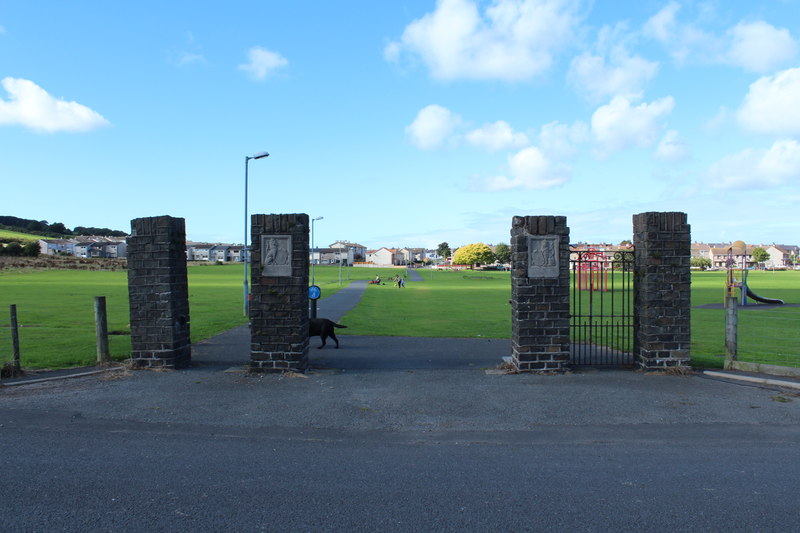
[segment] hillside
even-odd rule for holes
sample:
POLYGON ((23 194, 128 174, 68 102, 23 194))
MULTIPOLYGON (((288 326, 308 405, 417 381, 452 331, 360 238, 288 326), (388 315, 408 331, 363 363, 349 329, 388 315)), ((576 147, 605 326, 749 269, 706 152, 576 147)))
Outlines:
MULTIPOLYGON (((127 236, 126 232, 102 227, 82 226, 77 226, 71 230, 66 227, 63 223, 58 222, 50 224, 45 220, 38 221, 31 219, 25 219, 12 216, 0 215, 0 231, 5 231, 15 233, 19 235, 7 237, 10 239, 19 240, 37 240, 43 238, 57 238, 74 236, 79 235, 89 235, 112 236, 120 237, 127 236)), ((5 238, 1 234, 0 238, 5 238)))
POLYGON ((45 236, 3 229, 0 229, 0 242, 21 241, 27 241, 43 239, 47 238, 45 236))

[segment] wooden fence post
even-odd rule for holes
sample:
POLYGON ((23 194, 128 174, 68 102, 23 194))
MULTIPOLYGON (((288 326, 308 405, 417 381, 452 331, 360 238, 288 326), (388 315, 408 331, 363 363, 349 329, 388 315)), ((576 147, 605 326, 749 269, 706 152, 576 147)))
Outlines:
POLYGON ((733 362, 738 359, 738 306, 736 296, 726 294, 725 299, 725 343, 726 353, 725 368, 729 368, 733 362))
POLYGON ((109 347, 106 307, 106 301, 104 296, 96 296, 94 302, 97 351, 97 362, 100 364, 107 364, 111 362, 109 347))
POLYGON ((15 373, 21 371, 20 358, 20 351, 18 327, 16 308, 16 304, 11 304, 10 307, 11 329, 13 352, 13 370, 15 373))

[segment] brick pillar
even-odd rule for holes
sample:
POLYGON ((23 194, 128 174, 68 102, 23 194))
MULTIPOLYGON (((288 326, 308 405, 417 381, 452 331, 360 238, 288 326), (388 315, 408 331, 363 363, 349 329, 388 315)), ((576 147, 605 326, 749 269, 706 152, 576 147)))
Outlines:
POLYGON ((635 257, 634 298, 634 311, 636 318, 636 326, 634 351, 638 367, 647 370, 661 369, 667 367, 688 367, 690 363, 690 275, 691 235, 686 213, 677 212, 647 212, 633 216, 635 257))
POLYGON ((511 237, 512 263, 512 361, 518 371, 563 371, 569 362, 570 350, 569 291, 569 229, 566 224, 566 217, 543 216, 533 217, 515 216, 512 221, 511 237))
POLYGON ((251 276, 252 298, 250 304, 251 342, 251 371, 278 372, 287 370, 304 371, 308 364, 309 332, 308 306, 309 258, 309 219, 307 214, 252 215, 252 245, 251 276))
POLYGON ((127 239, 127 254, 131 336, 131 359, 134 367, 167 367, 176 368, 186 366, 191 362, 190 319, 188 295, 185 225, 184 219, 166 216, 135 219, 131 221, 131 234, 127 239))

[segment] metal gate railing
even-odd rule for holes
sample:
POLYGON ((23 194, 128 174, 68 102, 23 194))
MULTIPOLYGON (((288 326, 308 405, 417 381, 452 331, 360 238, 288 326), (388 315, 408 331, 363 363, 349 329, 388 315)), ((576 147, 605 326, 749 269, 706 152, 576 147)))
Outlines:
POLYGON ((571 364, 579 366, 602 366, 625 367, 634 365, 634 309, 633 280, 634 252, 632 247, 621 250, 599 250, 590 248, 583 250, 573 247, 570 262, 572 283, 570 299, 570 310, 571 364))

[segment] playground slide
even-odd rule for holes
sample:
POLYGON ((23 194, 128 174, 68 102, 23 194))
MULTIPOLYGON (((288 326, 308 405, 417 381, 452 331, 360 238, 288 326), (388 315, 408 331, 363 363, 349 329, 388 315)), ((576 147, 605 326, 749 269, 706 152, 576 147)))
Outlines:
POLYGON ((784 304, 784 301, 780 299, 776 299, 761 297, 752 291, 748 285, 746 292, 746 297, 761 303, 768 304, 784 304))

